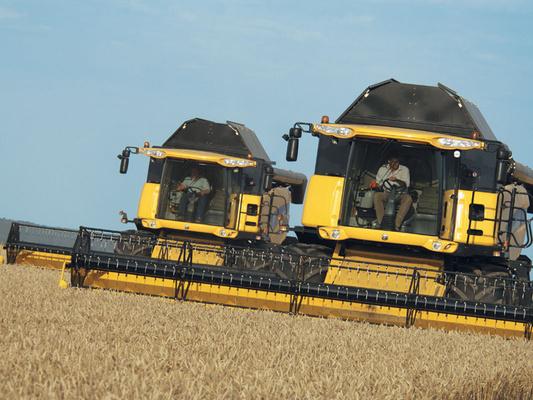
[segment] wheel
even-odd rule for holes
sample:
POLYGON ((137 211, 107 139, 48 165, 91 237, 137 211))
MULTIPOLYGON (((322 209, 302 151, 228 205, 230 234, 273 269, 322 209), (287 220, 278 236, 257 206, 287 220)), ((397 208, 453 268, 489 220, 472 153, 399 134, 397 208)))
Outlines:
POLYGON ((484 264, 486 265, 462 266, 461 271, 456 274, 448 274, 448 281, 447 297, 454 299, 483 303, 500 304, 511 304, 516 303, 516 299, 513 299, 512 287, 510 279, 511 277, 509 270, 504 266, 492 264, 484 264))

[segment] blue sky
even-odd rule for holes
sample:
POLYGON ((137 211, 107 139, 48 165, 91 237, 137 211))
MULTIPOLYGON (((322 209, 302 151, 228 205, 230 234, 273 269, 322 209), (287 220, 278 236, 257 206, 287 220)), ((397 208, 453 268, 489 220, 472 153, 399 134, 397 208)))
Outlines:
POLYGON ((279 138, 296 121, 317 121, 324 113, 336 118, 367 85, 393 77, 403 82, 429 84, 444 83, 478 105, 499 138, 509 144, 518 160, 533 167, 533 122, 531 118, 533 83, 533 7, 526 1, 473 0, 397 1, 387 0, 363 1, 154 1, 131 0, 0 1, 0 166, 3 178, 0 200, 0 216, 66 227, 91 226, 123 229, 117 214, 121 208, 135 215, 140 188, 146 173, 146 159, 133 158, 128 176, 119 175, 117 155, 125 145, 141 145, 144 139, 158 145, 187 118, 201 117, 218 121, 232 120, 242 122, 257 132, 272 158, 279 161, 278 165, 311 174, 314 164, 315 139, 308 137, 302 145, 298 164, 284 163, 284 142, 279 138))

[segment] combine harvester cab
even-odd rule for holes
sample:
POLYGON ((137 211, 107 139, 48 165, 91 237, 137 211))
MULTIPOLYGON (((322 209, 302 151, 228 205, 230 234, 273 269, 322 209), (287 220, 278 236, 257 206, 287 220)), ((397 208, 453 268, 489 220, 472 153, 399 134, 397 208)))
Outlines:
POLYGON ((324 283, 358 288, 370 297, 378 293, 387 295, 386 306, 377 306, 367 300, 353 316, 358 319, 381 323, 482 331, 506 335, 531 335, 531 321, 520 321, 512 315, 532 313, 532 288, 530 280, 531 261, 519 252, 532 244, 532 235, 528 213, 532 213, 533 170, 514 161, 508 147, 497 139, 476 106, 441 84, 435 87, 406 84, 391 80, 368 87, 333 124, 325 116, 320 124, 296 123, 284 137, 287 142, 287 161, 296 161, 301 132, 308 132, 319 139, 315 173, 310 180, 305 201, 301 227, 297 229, 300 241, 311 243, 336 243, 324 283), (427 307, 430 298, 440 305, 435 308, 427 307), (397 307, 401 293, 406 298, 401 307, 397 307))
MULTIPOLYGON (((121 162, 121 173, 126 173, 131 153, 141 154, 150 158, 147 180, 142 189, 137 216, 133 221, 139 231, 151 232, 166 237, 174 237, 195 240, 219 241, 236 240, 240 242, 251 241, 265 243, 282 243, 286 236, 290 203, 302 204, 307 179, 304 175, 276 168, 259 141, 255 133, 242 124, 231 122, 222 124, 200 119, 193 119, 182 124, 161 147, 152 147, 146 142, 144 147, 126 147, 120 156, 121 162)), ((122 222, 129 222, 124 213, 122 222)))
MULTIPOLYGON (((304 175, 276 168, 253 131, 241 124, 233 122, 221 124, 201 119, 185 121, 161 147, 152 147, 147 143, 142 147, 126 147, 119 156, 121 160, 120 173, 127 173, 130 154, 141 154, 150 158, 147 180, 142 189, 137 215, 132 221, 122 212, 122 222, 133 222, 139 231, 115 232, 102 232, 102 246, 96 248, 104 251, 112 249, 114 254, 129 257, 139 256, 168 261, 181 261, 191 258, 200 265, 216 267, 241 264, 242 253, 258 252, 262 254, 271 252, 273 247, 284 242, 288 231, 290 203, 302 203, 307 180, 304 175), (239 253, 231 249, 239 248, 239 253)), ((174 282, 149 278, 145 275, 120 273, 116 270, 93 271, 86 268, 74 268, 73 281, 78 286, 100 287, 167 296, 174 296, 174 282)), ((262 259, 255 258, 247 267, 258 270, 270 269, 262 259)), ((80 240, 83 244, 86 237, 94 238, 96 230, 81 229, 80 240)))

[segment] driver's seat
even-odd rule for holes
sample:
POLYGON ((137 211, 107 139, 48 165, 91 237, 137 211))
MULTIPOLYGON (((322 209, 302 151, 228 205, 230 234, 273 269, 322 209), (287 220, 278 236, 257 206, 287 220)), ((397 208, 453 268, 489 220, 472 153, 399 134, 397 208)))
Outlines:
MULTIPOLYGON (((359 195, 362 199, 356 200, 356 211, 355 220, 351 220, 350 225, 370 227, 377 217, 374 207, 373 197, 377 191, 373 190, 368 190, 359 195)), ((412 199, 412 204, 404 219, 400 228, 402 231, 412 222, 416 215, 416 210, 421 191, 413 189, 409 189, 408 192, 412 199)), ((398 211, 400 206, 399 202, 396 202, 395 206, 394 217, 398 211)))

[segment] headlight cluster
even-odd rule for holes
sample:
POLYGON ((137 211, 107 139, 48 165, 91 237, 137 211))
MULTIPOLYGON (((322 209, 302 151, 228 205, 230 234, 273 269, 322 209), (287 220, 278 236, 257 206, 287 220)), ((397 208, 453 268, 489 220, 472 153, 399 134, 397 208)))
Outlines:
POLYGON ((225 158, 221 160, 223 165, 225 166, 232 167, 248 167, 255 166, 256 162, 252 160, 238 159, 225 158))
POLYGON ((457 139, 445 137, 437 138, 437 142, 441 145, 446 147, 455 148, 480 148, 482 147, 482 143, 478 141, 463 139, 457 139))
POLYGON ((148 156, 157 158, 161 158, 166 156, 166 154, 164 151, 160 150, 156 150, 150 149, 151 150, 146 150, 145 149, 144 154, 148 156))
POLYGON ((350 128, 342 126, 327 125, 321 124, 313 124, 313 130, 322 134, 335 136, 341 138, 346 138, 350 137, 354 135, 354 131, 350 128))

